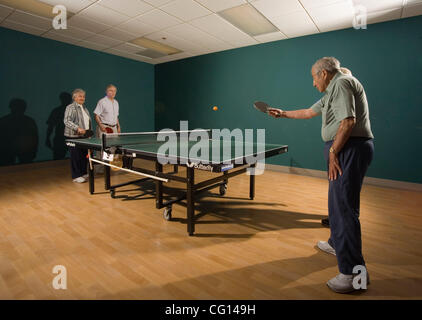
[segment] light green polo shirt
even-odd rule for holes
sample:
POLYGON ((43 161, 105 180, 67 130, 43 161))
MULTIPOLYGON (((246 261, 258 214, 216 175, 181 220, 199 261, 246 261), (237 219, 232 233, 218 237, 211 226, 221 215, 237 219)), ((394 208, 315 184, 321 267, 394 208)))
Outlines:
POLYGON ((322 115, 322 125, 321 132, 322 138, 325 142, 334 140, 340 124, 342 120, 351 117, 356 118, 356 124, 352 130, 351 136, 356 137, 364 137, 373 138, 370 124, 368 104, 364 88, 358 80, 352 76, 343 74, 338 72, 332 79, 325 91, 325 95, 311 107, 314 112, 322 115))

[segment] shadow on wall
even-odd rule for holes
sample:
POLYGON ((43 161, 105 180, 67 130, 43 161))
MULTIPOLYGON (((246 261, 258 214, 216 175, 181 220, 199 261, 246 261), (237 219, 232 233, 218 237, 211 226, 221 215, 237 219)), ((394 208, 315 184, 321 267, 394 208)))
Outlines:
POLYGON ((64 115, 66 106, 72 103, 72 95, 66 92, 62 92, 59 96, 60 101, 60 105, 52 110, 47 121, 48 126, 46 136, 46 146, 52 150, 54 160, 64 159, 66 157, 67 149, 65 144, 64 131, 64 115), (52 134, 54 136, 51 138, 52 134))
POLYGON ((0 165, 4 166, 19 163, 30 163, 35 159, 38 149, 38 129, 35 120, 25 114, 28 105, 24 99, 14 98, 10 101, 9 106, 11 113, 1 118, 0 119, 0 126, 2 133, 2 150, 0 158, 0 165))

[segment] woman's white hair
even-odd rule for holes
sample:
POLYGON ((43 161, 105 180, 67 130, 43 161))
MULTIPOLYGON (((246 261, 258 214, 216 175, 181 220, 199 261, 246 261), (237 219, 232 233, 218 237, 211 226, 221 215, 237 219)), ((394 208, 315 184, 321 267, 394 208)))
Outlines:
POLYGON ((323 57, 315 62, 313 66, 314 70, 316 73, 320 73, 322 70, 326 70, 327 72, 334 73, 338 71, 340 71, 340 61, 333 57, 323 57))
POLYGON ((76 95, 81 93, 85 95, 87 93, 82 89, 78 88, 74 90, 73 89, 72 95, 72 99, 74 100, 76 95))

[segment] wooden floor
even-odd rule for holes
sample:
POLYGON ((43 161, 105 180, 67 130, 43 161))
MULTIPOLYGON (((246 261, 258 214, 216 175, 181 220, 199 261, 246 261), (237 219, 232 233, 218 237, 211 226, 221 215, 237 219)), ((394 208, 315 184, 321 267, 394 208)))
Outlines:
MULTIPOLYGON (((185 225, 186 208, 183 204, 173 205, 174 222, 163 220, 162 211, 155 209, 151 184, 126 187, 127 192, 117 192, 118 199, 113 199, 104 191, 102 177, 96 179, 97 194, 89 196, 87 184, 79 185, 71 182, 68 160, 0 169, 0 299, 422 299, 422 193, 369 186, 364 186, 361 199, 361 216, 364 254, 371 277, 371 284, 366 292, 349 295, 339 295, 332 292, 325 285, 326 281, 337 274, 336 257, 321 252, 315 248, 316 241, 328 239, 330 230, 321 226, 320 220, 327 212, 327 180, 268 171, 256 178, 256 197, 254 201, 248 200, 248 176, 244 175, 231 179, 227 195, 221 199, 215 189, 197 204, 197 213, 208 214, 201 216, 196 227, 196 236, 188 238, 185 225), (53 275, 52 270, 55 265, 65 265, 68 275, 68 290, 55 290, 52 286, 53 275)), ((126 181, 127 175, 113 176, 113 182, 126 181)))

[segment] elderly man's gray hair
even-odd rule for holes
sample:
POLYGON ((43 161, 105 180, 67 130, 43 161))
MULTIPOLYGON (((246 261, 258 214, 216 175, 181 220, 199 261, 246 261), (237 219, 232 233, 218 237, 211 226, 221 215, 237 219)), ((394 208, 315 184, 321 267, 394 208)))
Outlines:
POLYGON ((85 95, 87 93, 82 89, 78 88, 74 90, 73 89, 72 95, 72 99, 76 99, 75 98, 76 95, 81 93, 85 95))
POLYGON ((327 72, 333 73, 339 71, 340 71, 340 61, 333 57, 324 57, 318 60, 317 60, 313 66, 315 72, 318 73, 324 70, 329 71, 327 72))

